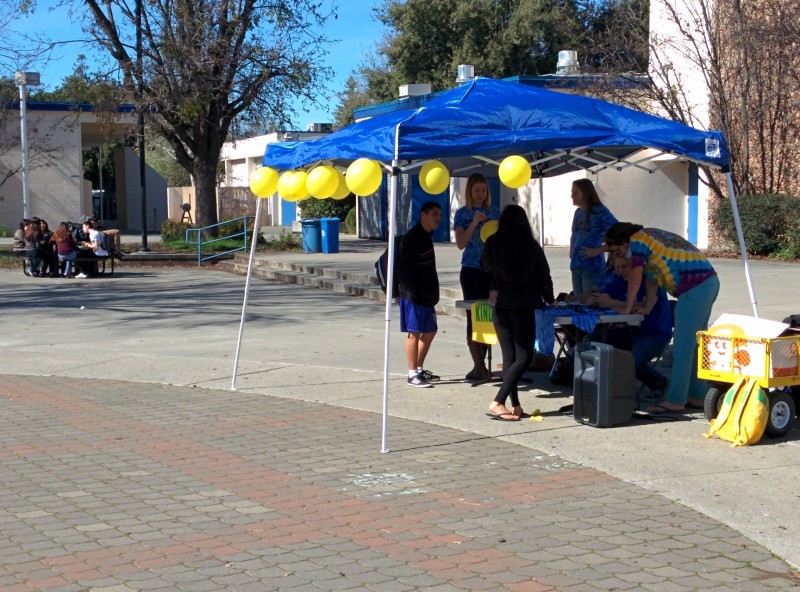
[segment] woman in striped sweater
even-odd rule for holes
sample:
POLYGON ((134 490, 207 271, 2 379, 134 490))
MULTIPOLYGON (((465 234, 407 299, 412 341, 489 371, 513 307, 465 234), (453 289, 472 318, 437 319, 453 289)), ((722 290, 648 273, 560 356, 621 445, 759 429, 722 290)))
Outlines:
POLYGON ((675 325, 673 340, 673 366, 666 399, 648 409, 651 414, 682 413, 688 405, 702 408, 707 386, 703 381, 697 378, 697 365, 695 340, 697 331, 706 329, 713 305, 717 297, 720 286, 716 271, 705 256, 695 246, 676 234, 656 228, 644 228, 640 225, 624 222, 611 226, 604 237, 609 253, 630 259, 631 267, 625 313, 638 312, 647 315, 655 305, 658 287, 662 287, 677 300, 674 319, 675 325), (647 283, 644 304, 637 305, 636 296, 643 281, 647 283))

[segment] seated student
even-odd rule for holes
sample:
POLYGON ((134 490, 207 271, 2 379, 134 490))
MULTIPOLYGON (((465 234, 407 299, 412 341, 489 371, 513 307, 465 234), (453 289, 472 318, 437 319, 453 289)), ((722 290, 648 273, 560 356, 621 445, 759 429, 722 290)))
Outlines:
POLYGON ((56 245, 57 256, 59 261, 65 263, 63 277, 74 277, 74 273, 72 269, 72 263, 77 257, 75 240, 70 232, 69 227, 66 222, 62 222, 53 234, 50 241, 56 245))
POLYGON ((49 225, 44 219, 40 219, 39 222, 41 237, 39 244, 39 256, 42 262, 40 273, 40 277, 58 277, 58 270, 57 257, 51 241, 53 234, 49 227, 49 225))
POLYGON ((26 274, 35 277, 39 277, 40 271, 41 259, 39 255, 39 245, 41 238, 41 234, 38 219, 31 219, 25 226, 23 232, 24 247, 25 258, 30 261, 30 265, 26 267, 26 274))
MULTIPOLYGON (((22 219, 19 224, 19 228, 14 232, 13 239, 12 252, 19 257, 26 257, 26 248, 24 236, 25 228, 30 223, 30 219, 22 219)), ((30 276, 30 261, 26 258, 25 261, 25 274, 30 276)))
MULTIPOLYGON (((99 231, 94 228, 94 224, 91 220, 87 220, 82 226, 83 232, 89 236, 88 241, 84 244, 88 246, 89 252, 81 252, 81 258, 92 257, 106 257, 110 254, 103 246, 103 241, 99 231)), ((81 272, 75 278, 84 279, 92 275, 97 275, 97 263, 90 261, 87 264, 81 263, 81 272)))
MULTIPOLYGON (((650 313, 646 314, 640 326, 612 327, 605 332, 605 339, 596 331, 589 337, 589 341, 603 341, 619 349, 630 351, 634 357, 637 379, 654 392, 661 392, 667 384, 667 379, 652 367, 650 360, 659 355, 670 341, 673 327, 673 314, 664 288, 659 288, 657 292, 656 303, 650 313)), ((631 271, 631 261, 625 257, 617 257, 613 260, 617 276, 602 289, 593 294, 586 303, 611 308, 619 312, 625 312, 628 279, 631 271)), ((639 289, 638 301, 644 300, 646 288, 644 281, 639 289)))

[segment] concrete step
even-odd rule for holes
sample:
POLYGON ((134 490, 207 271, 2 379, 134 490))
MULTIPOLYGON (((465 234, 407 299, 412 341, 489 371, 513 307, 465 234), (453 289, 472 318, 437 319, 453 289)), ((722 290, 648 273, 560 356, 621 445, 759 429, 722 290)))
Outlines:
MULTIPOLYGON (((322 289, 342 294, 366 298, 374 301, 385 302, 385 296, 374 274, 357 271, 342 271, 321 266, 307 265, 275 260, 264 257, 255 257, 253 265, 252 277, 289 283, 322 289)), ((455 301, 461 298, 460 290, 442 288, 440 301, 436 308, 439 313, 465 318, 465 311, 455 307, 455 301)), ((219 262, 215 267, 221 270, 246 276, 249 264, 249 257, 237 254, 233 259, 219 262)))

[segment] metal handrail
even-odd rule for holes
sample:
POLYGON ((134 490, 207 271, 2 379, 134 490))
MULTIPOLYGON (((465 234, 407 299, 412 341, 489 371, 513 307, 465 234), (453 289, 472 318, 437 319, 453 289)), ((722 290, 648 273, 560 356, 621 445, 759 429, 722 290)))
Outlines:
POLYGON ((201 228, 191 228, 186 230, 185 237, 186 244, 197 245, 198 249, 198 267, 201 267, 203 261, 209 260, 242 250, 246 251, 248 248, 248 221, 252 216, 245 216, 243 217, 224 221, 216 224, 201 228), (203 246, 230 239, 240 238, 244 239, 243 246, 203 257, 203 246), (243 231, 217 237, 207 240, 202 240, 203 232, 230 224, 241 222, 243 222, 243 231), (190 237, 195 233, 194 240, 190 237))

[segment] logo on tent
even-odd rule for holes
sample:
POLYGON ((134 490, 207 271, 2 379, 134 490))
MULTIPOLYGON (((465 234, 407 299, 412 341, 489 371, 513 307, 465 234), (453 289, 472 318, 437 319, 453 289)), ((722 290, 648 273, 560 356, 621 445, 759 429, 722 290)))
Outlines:
POLYGON ((719 140, 710 138, 705 140, 705 153, 707 157, 712 158, 720 158, 720 145, 719 140))

